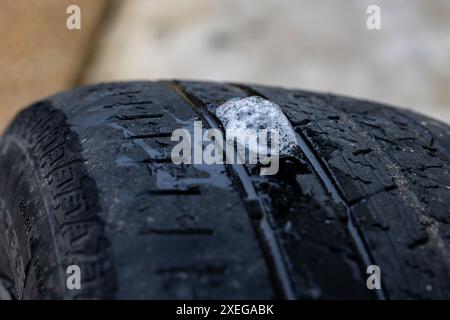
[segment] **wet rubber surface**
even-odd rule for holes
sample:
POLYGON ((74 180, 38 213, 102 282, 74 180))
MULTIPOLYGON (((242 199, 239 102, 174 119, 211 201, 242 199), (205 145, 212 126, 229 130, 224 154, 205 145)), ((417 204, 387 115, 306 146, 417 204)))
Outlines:
POLYGON ((446 278, 450 269, 448 224, 450 220, 449 128, 443 124, 409 112, 359 100, 296 90, 217 83, 174 81, 170 82, 134 82, 88 86, 53 96, 23 112, 6 132, 0 143, 0 196, 2 204, 0 229, 14 231, 17 242, 0 237, 0 249, 8 252, 8 260, 0 259, 0 275, 15 284, 15 291, 19 298, 74 297, 65 287, 64 275, 67 263, 80 263, 88 276, 83 284, 86 289, 77 294, 82 298, 164 298, 173 299, 248 298, 327 299, 446 298, 450 292, 446 278), (174 129, 183 128, 192 133, 194 121, 202 121, 205 129, 215 128, 225 132, 216 110, 230 99, 240 99, 257 95, 277 104, 294 130, 295 144, 288 154, 280 156, 279 171, 274 175, 260 175, 260 166, 251 164, 174 164, 170 152, 177 142, 170 139, 174 129), (382 272, 382 291, 367 290, 366 267, 379 264, 382 272))

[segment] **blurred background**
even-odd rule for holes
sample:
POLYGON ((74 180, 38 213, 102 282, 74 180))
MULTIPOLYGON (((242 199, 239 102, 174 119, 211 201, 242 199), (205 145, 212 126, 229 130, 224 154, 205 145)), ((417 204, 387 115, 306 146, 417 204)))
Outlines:
POLYGON ((82 84, 120 80, 177 78, 258 83, 336 93, 383 102, 409 108, 450 123, 450 0, 196 0, 2 0, 0 6, 0 131, 4 128, 18 110, 35 100, 58 91, 82 84), (66 25, 66 7, 73 4, 81 7, 81 30, 67 30, 66 25), (381 7, 381 30, 366 29, 367 8, 371 3, 381 7))

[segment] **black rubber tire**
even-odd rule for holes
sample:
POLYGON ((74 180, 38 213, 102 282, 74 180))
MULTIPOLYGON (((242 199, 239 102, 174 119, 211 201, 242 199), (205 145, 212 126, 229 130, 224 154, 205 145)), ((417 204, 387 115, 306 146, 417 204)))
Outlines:
POLYGON ((0 277, 3 283, 10 283, 12 296, 21 299, 123 298, 184 299, 246 298, 251 299, 293 298, 304 299, 359 299, 450 298, 450 162, 450 129, 447 125, 411 112, 382 105, 333 95, 258 86, 174 81, 170 82, 132 82, 87 86, 53 96, 38 102, 21 112, 5 133, 0 142, 0 277), (170 151, 175 143, 169 140, 175 128, 190 127, 196 118, 213 127, 221 127, 214 115, 215 108, 229 98, 258 95, 278 103, 298 134, 299 153, 295 156, 281 158, 279 174, 261 177, 255 167, 238 165, 176 165, 171 162, 170 151), (82 269, 82 290, 69 290, 66 286, 66 267, 74 263, 82 269), (382 290, 368 290, 366 267, 377 264, 381 270, 382 290))

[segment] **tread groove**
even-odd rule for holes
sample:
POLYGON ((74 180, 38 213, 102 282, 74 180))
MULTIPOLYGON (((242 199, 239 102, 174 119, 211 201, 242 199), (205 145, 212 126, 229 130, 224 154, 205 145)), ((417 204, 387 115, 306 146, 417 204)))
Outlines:
MULTIPOLYGON (((249 214, 250 218, 254 221, 256 216, 261 218, 258 219, 259 225, 255 228, 257 233, 264 239, 266 243, 259 242, 266 257, 269 261, 268 266, 273 278, 275 282, 275 286, 283 298, 290 300, 296 299, 295 295, 286 265, 286 260, 271 226, 266 210, 260 201, 254 188, 251 180, 243 165, 230 164, 226 166, 232 170, 232 175, 237 179, 244 190, 246 201, 253 204, 258 203, 258 210, 261 214, 249 214)), ((191 93, 186 91, 182 85, 176 81, 170 82, 162 82, 174 91, 193 108, 206 123, 209 127, 223 131, 220 124, 213 115, 210 115, 206 108, 205 103, 191 93)))
MULTIPOLYGON (((296 132, 297 144, 305 155, 311 165, 334 200, 345 207, 347 216, 347 229, 352 238, 360 256, 366 266, 375 264, 368 248, 365 242, 360 234, 360 230, 356 227, 351 209, 351 205, 345 201, 341 190, 338 183, 334 177, 329 171, 327 166, 316 153, 301 131, 297 128, 296 132)), ((237 87, 250 95, 256 95, 268 100, 264 95, 253 89, 241 84, 233 84, 237 87)), ((385 300, 387 296, 383 289, 379 290, 376 290, 377 297, 381 300, 385 300)), ((368 150, 363 150, 360 152, 368 152, 368 150)))

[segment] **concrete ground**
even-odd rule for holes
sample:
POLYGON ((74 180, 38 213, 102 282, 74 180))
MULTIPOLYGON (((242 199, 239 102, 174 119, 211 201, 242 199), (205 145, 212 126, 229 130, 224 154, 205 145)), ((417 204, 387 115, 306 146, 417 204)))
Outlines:
POLYGON ((0 6, 0 132, 17 111, 34 100, 78 84, 115 80, 177 78, 249 82, 327 91, 404 106, 450 123, 450 1, 446 0, 344 0, 151 0, 115 1, 61 0, 32 1, 22 0, 2 0, 0 6), (82 31, 70 31, 65 27, 66 7, 70 4, 79 4, 82 10, 82 31), (381 7, 382 30, 369 32, 366 27, 366 7, 374 2, 381 7), (112 9, 108 19, 101 19, 107 8, 112 9))
POLYGON ((347 0, 343 1, 329 0, 171 0, 121 1, 121 6, 104 32, 92 66, 84 80, 89 83, 112 80, 137 79, 179 78, 251 82, 334 92, 352 96, 371 99, 411 108, 450 123, 450 1, 446 0, 347 0), (378 4, 381 8, 382 30, 370 32, 366 27, 366 9, 369 4, 378 4))

